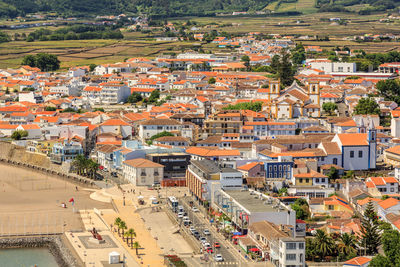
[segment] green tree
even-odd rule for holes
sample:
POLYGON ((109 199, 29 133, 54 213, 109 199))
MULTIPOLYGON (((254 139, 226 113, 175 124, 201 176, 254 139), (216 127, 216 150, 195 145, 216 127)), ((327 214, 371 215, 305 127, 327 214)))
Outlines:
POLYGON ((297 44, 295 48, 292 52, 292 59, 293 63, 297 65, 301 65, 306 59, 305 49, 302 43, 298 44, 297 44))
POLYGON ((11 136, 12 139, 15 140, 19 140, 23 138, 28 136, 28 132, 24 130, 17 130, 13 132, 11 136))
POLYGON ((327 113, 329 113, 329 115, 332 115, 333 111, 337 109, 337 107, 336 103, 331 102, 327 102, 322 105, 323 110, 327 113))
POLYGON ((394 101, 398 104, 400 104, 400 81, 397 79, 386 79, 388 80, 383 80, 379 81, 376 85, 377 91, 378 89, 379 94, 385 98, 385 100, 389 100, 394 101))
POLYGON ((128 97, 127 102, 130 103, 135 103, 139 102, 143 100, 143 98, 139 93, 135 92, 134 92, 128 97))
POLYGON ((158 138, 166 136, 174 136, 174 134, 171 134, 173 133, 166 131, 162 131, 164 132, 161 132, 157 134, 152 136, 150 139, 152 141, 158 138))
POLYGON ((97 65, 92 63, 92 64, 89 65, 89 71, 92 72, 94 71, 97 66, 97 65))
POLYGON ((23 59, 21 64, 23 65, 27 65, 31 67, 36 67, 36 57, 33 55, 25 55, 23 59))
POLYGON ((57 57, 58 56, 46 53, 38 53, 40 54, 32 55, 28 55, 24 57, 21 64, 24 65, 28 65, 32 67, 37 67, 41 69, 43 71, 53 71, 58 70, 60 66, 60 62, 57 57))
POLYGON ((118 236, 119 234, 119 225, 121 222, 122 221, 120 217, 117 217, 114 222, 114 226, 118 229, 118 236))
POLYGON ((27 92, 31 91, 35 91, 35 88, 29 87, 25 87, 25 89, 24 87, 22 91, 27 92))
MULTIPOLYGON (((369 255, 373 255, 377 253, 379 245, 381 244, 381 239, 379 225, 377 222, 376 214, 374 211, 371 211, 371 207, 369 203, 364 213, 364 217, 361 222, 361 235, 360 246, 364 249, 365 253, 369 255)), ((372 209, 373 210, 373 206, 372 209)))
POLYGON ((278 190, 278 195, 281 196, 287 195, 288 189, 285 187, 283 187, 278 190))
POLYGON ((153 91, 152 92, 149 97, 148 99, 148 103, 153 103, 157 102, 160 96, 160 91, 157 89, 153 91))
POLYGON ((385 253, 386 256, 392 264, 392 266, 400 266, 400 234, 398 231, 394 230, 387 230, 383 233, 382 237, 382 241, 383 249, 385 253))
POLYGON ((328 175, 327 175, 330 181, 333 180, 335 180, 339 178, 339 174, 337 169, 335 167, 331 167, 329 171, 328 175))
POLYGON ((291 207, 296 213, 296 219, 306 220, 307 219, 310 217, 309 207, 307 202, 306 200, 302 198, 298 198, 291 206, 291 207))
POLYGON ((328 234, 323 231, 317 228, 314 242, 315 246, 315 249, 319 255, 323 258, 330 255, 334 252, 335 248, 335 244, 333 240, 328 234))
POLYGON ((141 246, 137 241, 132 244, 132 249, 133 247, 136 251, 136 255, 138 255, 138 249, 142 247, 141 246))
POLYGON ((241 57, 241 60, 246 67, 247 70, 249 70, 250 66, 250 57, 247 55, 245 55, 241 57))
POLYGON ((208 80, 208 84, 215 84, 216 83, 216 79, 213 77, 212 77, 208 80))
POLYGON ((358 115, 374 114, 378 115, 380 114, 380 110, 379 106, 375 101, 374 99, 367 97, 369 98, 361 98, 358 103, 355 107, 355 114, 358 115))
POLYGON ((294 80, 294 77, 295 71, 291 62, 290 55, 287 51, 288 50, 282 50, 281 54, 277 57, 274 56, 272 60, 271 66, 272 72, 276 73, 277 77, 278 78, 279 78, 283 86, 287 86, 291 85, 294 80))
POLYGON ((129 228, 127 231, 126 233, 125 231, 125 235, 127 238, 127 242, 128 244, 128 239, 129 237, 131 241, 130 244, 131 242, 130 246, 132 247, 133 241, 133 237, 136 237, 136 233, 133 228, 129 228))
POLYGON ((121 221, 119 224, 119 227, 122 231, 122 233, 121 233, 123 241, 124 241, 124 236, 125 238, 124 232, 127 228, 126 222, 125 221, 121 221))
POLYGON ((45 109, 45 111, 56 111, 57 110, 56 107, 47 106, 45 109))
POLYGON ((371 267, 392 267, 394 266, 387 257, 386 257, 382 255, 377 255, 371 260, 368 266, 371 267))
POLYGON ((355 236, 347 233, 343 233, 345 234, 341 234, 339 238, 338 250, 342 258, 348 259, 351 258, 355 257, 357 252, 356 245, 357 247, 357 242, 355 236))
POLYGON ((223 107, 223 110, 250 110, 258 112, 262 110, 262 102, 243 102, 241 103, 240 103, 232 105, 231 104, 225 107, 223 107))

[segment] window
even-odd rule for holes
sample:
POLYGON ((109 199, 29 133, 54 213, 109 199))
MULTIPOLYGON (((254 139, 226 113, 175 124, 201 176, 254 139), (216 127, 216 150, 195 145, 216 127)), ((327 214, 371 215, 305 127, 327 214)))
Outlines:
POLYGON ((332 160, 333 164, 337 165, 338 163, 338 162, 337 158, 333 158, 333 162, 332 160))
POLYGON ((321 178, 321 183, 325 183, 325 178, 321 178))
POLYGON ((274 169, 274 171, 277 171, 277 166, 275 164, 274 169))
POLYGON ((301 242, 300 244, 299 242, 299 249, 304 249, 304 246, 305 244, 301 242))
POLYGON ((272 166, 269 166, 269 170, 271 173, 272 169, 272 166))
POLYGON ((289 250, 296 249, 296 243, 292 242, 293 243, 287 243, 286 245, 286 249, 289 250))
POLYGON ((316 178, 316 183, 319 183, 319 178, 316 178))
POLYGON ((279 171, 282 171, 282 165, 279 165, 279 171))
POLYGON ((394 188, 391 188, 390 191, 393 192, 394 192, 394 188))
POLYGON ((358 157, 361 158, 362 158, 363 154, 363 151, 359 151, 358 153, 358 157))
POLYGON ((296 254, 286 254, 286 260, 288 260, 295 261, 296 259, 296 254))
POLYGON ((354 151, 350 151, 350 158, 354 158, 354 151))

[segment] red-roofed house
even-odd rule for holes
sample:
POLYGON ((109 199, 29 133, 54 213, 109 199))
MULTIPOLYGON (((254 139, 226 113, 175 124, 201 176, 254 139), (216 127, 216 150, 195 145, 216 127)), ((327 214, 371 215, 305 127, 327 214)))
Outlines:
POLYGON ((369 177, 366 181, 368 192, 370 194, 373 196, 380 196, 394 194, 398 194, 399 192, 399 184, 398 180, 394 177, 369 177))
POLYGON ((126 138, 132 135, 132 126, 128 123, 122 120, 118 119, 110 119, 106 121, 99 125, 99 133, 111 133, 122 136, 122 138, 126 138))
POLYGON ((344 261, 343 267, 368 267, 371 260, 371 258, 363 257, 364 256, 360 256, 351 259, 345 262, 344 261))

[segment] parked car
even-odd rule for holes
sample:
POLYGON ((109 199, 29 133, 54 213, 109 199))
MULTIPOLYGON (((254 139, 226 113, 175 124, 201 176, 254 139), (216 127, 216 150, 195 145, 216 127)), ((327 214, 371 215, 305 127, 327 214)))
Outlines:
POLYGON ((213 249, 211 247, 207 247, 206 250, 206 252, 211 254, 212 252, 213 254, 213 249))
POLYGON ((189 229, 189 230, 192 234, 195 230, 196 231, 195 227, 193 226, 192 225, 189 229))
POLYGON ((199 212, 199 209, 195 207, 193 207, 192 210, 194 212, 199 212))
POLYGON ((219 242, 214 242, 214 248, 220 248, 221 246, 219 242))
POLYGON ((184 217, 184 213, 183 212, 179 212, 177 216, 179 217, 177 218, 183 218, 184 217))
POLYGON ((211 234, 209 230, 208 229, 204 229, 203 232, 204 235, 210 235, 211 234))
POLYGON ((204 237, 200 237, 199 240, 202 244, 206 243, 207 239, 204 237))
POLYGON ((224 260, 221 254, 217 254, 214 256, 214 260, 217 262, 223 262, 224 260))
POLYGON ((210 243, 206 242, 204 242, 203 245, 204 249, 205 248, 211 247, 210 243))

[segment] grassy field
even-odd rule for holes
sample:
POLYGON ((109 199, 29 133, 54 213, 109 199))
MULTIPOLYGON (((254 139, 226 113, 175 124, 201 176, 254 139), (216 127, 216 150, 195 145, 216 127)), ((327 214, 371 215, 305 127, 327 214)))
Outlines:
MULTIPOLYGON (((196 21, 200 26, 215 22, 219 24, 215 29, 234 34, 243 34, 256 31, 269 34, 324 36, 329 36, 330 41, 301 41, 306 45, 318 45, 326 49, 330 49, 336 46, 348 46, 353 49, 363 49, 369 52, 385 52, 395 50, 400 50, 400 42, 359 43, 349 40, 344 40, 345 37, 351 37, 356 35, 389 33, 400 34, 400 22, 384 23, 378 21, 387 15, 377 14, 366 16, 360 16, 350 13, 314 13, 288 17, 267 16, 251 17, 239 17, 235 16, 223 17, 193 17, 168 19, 172 22, 184 22, 188 20, 196 21), (347 25, 334 25, 325 19, 333 17, 339 17, 348 21, 347 25)), ((179 53, 191 48, 198 43, 188 42, 156 42, 153 38, 139 32, 132 32, 124 31, 125 40, 77 40, 33 42, 15 41, 0 44, 0 68, 9 68, 18 67, 25 55, 45 52, 58 55, 63 69, 79 65, 111 63, 118 62, 133 57, 155 57, 159 54, 166 52, 172 52, 179 53)), ((315 0, 300 0, 296 5, 298 9, 311 11, 315 0)), ((221 52, 232 52, 228 49, 220 49, 214 44, 203 44, 203 49, 221 52)), ((35 29, 6 30, 11 37, 16 33, 28 33, 35 29)), ((281 12, 290 7, 282 3, 278 8, 281 12)), ((208 28, 200 31, 210 31, 215 28, 208 28)), ((160 33, 152 33, 157 36, 160 33)))
POLYGON ((135 57, 153 57, 163 52, 174 52, 179 53, 184 50, 193 46, 192 42, 159 42, 142 40, 138 41, 118 40, 70 40, 68 41, 58 41, 30 42, 16 41, 0 44, 0 68, 11 68, 19 66, 24 56, 30 54, 35 54, 41 52, 56 54, 61 62, 61 68, 66 69, 72 66, 87 65, 92 63, 96 64, 113 63, 123 61, 128 58, 135 57))

